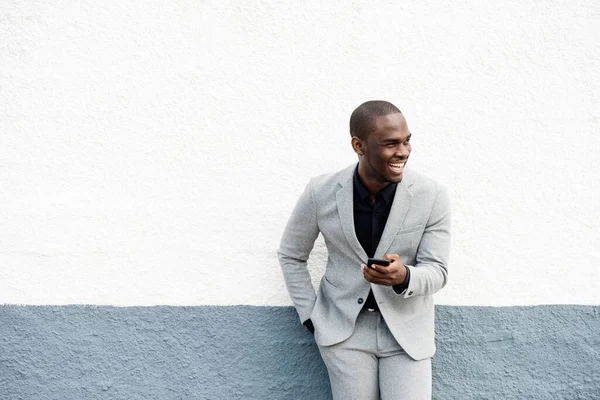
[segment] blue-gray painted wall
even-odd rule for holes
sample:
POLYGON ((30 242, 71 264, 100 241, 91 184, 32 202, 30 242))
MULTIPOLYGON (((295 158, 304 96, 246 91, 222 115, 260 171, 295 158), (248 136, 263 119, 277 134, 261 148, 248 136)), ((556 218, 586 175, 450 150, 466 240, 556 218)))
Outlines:
MULTIPOLYGON (((327 375, 311 335, 299 325, 295 311, 290 307, 212 306, 186 307, 24 306, 0 305, 0 399, 252 399, 330 399, 327 375)), ((437 307, 437 338, 438 352, 434 360, 434 399, 600 399, 600 308, 596 306, 548 306, 530 307, 437 307)))

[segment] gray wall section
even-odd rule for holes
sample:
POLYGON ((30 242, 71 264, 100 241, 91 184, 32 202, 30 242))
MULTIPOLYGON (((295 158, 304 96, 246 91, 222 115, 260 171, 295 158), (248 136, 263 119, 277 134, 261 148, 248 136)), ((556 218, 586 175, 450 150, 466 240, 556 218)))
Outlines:
MULTIPOLYGON (((294 399, 330 399, 329 388, 326 372, 310 334, 301 327, 293 308, 240 306, 228 307, 175 307, 17 306, 0 306, 0 399, 294 399)), ((600 308, 596 306, 548 306, 531 307, 460 307, 438 306, 437 311, 437 336, 438 352, 434 360, 434 399, 600 399, 600 308)))

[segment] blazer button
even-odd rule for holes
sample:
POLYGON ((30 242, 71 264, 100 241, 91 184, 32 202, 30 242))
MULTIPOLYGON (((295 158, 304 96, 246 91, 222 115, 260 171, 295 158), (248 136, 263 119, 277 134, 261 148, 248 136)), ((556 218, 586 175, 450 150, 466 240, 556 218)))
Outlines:
POLYGON ((357 300, 358 304, 362 304, 364 300, 362 299, 364 298, 360 298, 357 300))

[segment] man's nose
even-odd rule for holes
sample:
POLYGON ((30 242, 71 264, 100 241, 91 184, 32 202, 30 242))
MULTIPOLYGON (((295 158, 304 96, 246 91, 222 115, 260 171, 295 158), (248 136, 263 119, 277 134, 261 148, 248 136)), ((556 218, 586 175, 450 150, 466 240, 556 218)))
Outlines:
POLYGON ((409 155, 409 151, 408 147, 403 144, 399 144, 396 149, 395 156, 398 157, 405 158, 409 155))

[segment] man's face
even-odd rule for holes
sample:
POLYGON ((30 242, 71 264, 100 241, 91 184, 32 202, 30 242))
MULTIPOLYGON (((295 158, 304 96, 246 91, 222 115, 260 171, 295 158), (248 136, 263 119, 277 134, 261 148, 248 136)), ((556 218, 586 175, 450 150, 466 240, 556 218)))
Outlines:
POLYGON ((410 140, 411 136, 405 119, 402 113, 396 113, 383 116, 374 117, 373 122, 374 129, 367 138, 366 140, 362 141, 361 149, 363 154, 360 158, 359 172, 363 172, 365 179, 376 184, 385 186, 390 183, 396 183, 401 181, 403 174, 404 168, 411 151, 410 140))

